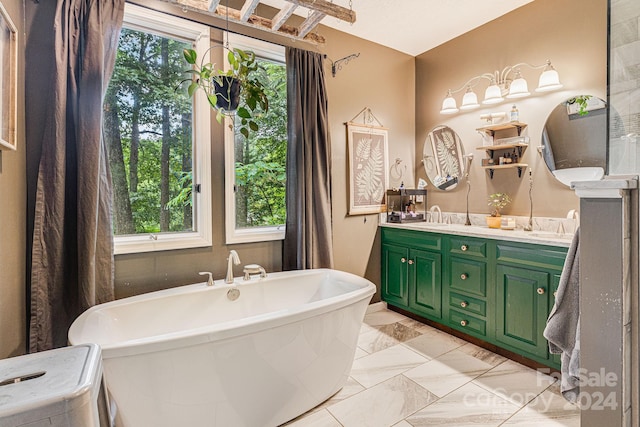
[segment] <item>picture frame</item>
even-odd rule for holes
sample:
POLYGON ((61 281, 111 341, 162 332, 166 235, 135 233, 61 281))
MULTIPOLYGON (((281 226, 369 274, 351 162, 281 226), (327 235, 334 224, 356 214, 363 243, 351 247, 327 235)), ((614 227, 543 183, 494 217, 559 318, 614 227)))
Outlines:
POLYGON ((0 4, 0 150, 16 150, 17 77, 17 29, 14 24, 1 1, 0 4))
POLYGON ((386 204, 385 193, 388 186, 388 173, 389 168, 388 151, 388 132, 386 128, 350 122, 346 123, 347 129, 349 184, 349 206, 348 215, 357 215, 378 213, 386 211, 386 204))

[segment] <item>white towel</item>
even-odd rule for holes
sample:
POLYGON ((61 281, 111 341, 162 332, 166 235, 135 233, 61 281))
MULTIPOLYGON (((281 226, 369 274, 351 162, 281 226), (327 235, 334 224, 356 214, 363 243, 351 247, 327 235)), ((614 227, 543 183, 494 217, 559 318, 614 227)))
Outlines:
POLYGON ((580 372, 579 360, 580 348, 579 307, 579 260, 580 256, 579 241, 579 227, 575 233, 566 257, 562 272, 554 306, 547 320, 547 324, 543 334, 549 343, 549 351, 554 354, 561 354, 561 392, 568 401, 575 403, 579 393, 580 372))

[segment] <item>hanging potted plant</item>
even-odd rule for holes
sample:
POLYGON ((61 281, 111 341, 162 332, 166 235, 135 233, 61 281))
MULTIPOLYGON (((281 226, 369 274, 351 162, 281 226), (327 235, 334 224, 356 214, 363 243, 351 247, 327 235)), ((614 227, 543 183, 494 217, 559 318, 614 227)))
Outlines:
POLYGON ((589 99, 593 97, 590 95, 582 95, 578 96, 568 99, 566 102, 567 105, 576 104, 578 105, 578 112, 579 116, 584 116, 589 113, 588 109, 587 111, 589 99))
POLYGON ((491 215, 486 217, 487 224, 489 228, 501 228, 501 217, 500 210, 506 207, 511 202, 511 198, 505 193, 494 193, 488 196, 488 204, 491 208, 491 215))
POLYGON ((205 62, 204 57, 199 63, 197 53, 194 49, 185 49, 183 53, 186 62, 193 67, 185 71, 193 76, 188 87, 188 94, 192 97, 198 89, 203 90, 211 107, 217 111, 217 122, 222 122, 223 117, 237 115, 239 121, 234 123, 239 132, 248 138, 250 131, 258 131, 259 127, 255 119, 260 113, 268 111, 268 100, 265 87, 262 81, 266 76, 263 69, 259 66, 254 52, 236 48, 230 49, 225 47, 228 51, 227 58, 229 65, 229 70, 216 69, 216 64, 205 62))

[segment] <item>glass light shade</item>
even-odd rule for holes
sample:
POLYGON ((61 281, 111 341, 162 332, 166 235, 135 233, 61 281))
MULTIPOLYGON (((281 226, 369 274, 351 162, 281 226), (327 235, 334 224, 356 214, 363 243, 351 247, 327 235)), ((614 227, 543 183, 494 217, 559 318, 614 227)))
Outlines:
POLYGON ((469 87, 463 97, 461 106, 460 107, 461 110, 471 110, 480 107, 480 105, 478 102, 477 96, 469 87))
POLYGON ((563 87, 559 80, 559 76, 556 70, 549 66, 541 75, 539 79, 539 84, 537 88, 536 87, 536 92, 545 92, 554 90, 559 89, 563 87))
POLYGON ((458 112, 459 110, 456 103, 455 99, 452 96, 450 92, 447 97, 444 100, 442 105, 442 109, 440 111, 441 114, 454 114, 458 112))
POLYGON ((514 79, 510 86, 509 92, 505 98, 519 98, 529 96, 530 92, 528 90, 528 85, 525 79, 521 77, 514 79))
POLYGON ((502 102, 504 99, 502 96, 501 90, 499 86, 495 84, 493 84, 486 88, 484 100, 481 102, 484 104, 494 104, 502 102))

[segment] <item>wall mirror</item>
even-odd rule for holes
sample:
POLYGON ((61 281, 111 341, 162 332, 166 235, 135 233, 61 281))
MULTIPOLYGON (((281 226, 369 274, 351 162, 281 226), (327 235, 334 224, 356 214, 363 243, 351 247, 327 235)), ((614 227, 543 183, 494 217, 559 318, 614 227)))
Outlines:
POLYGON ((453 190, 465 178, 465 168, 463 147, 459 136, 454 130, 447 126, 440 125, 429 132, 424 144, 422 161, 427 176, 435 189, 447 191, 453 190))
POLYGON ((606 127, 607 107, 606 102, 597 97, 588 95, 582 95, 569 98, 555 107, 549 115, 543 128, 541 141, 542 155, 549 171, 561 182, 568 186, 574 181, 589 180, 597 180, 603 177, 606 166, 606 127))

